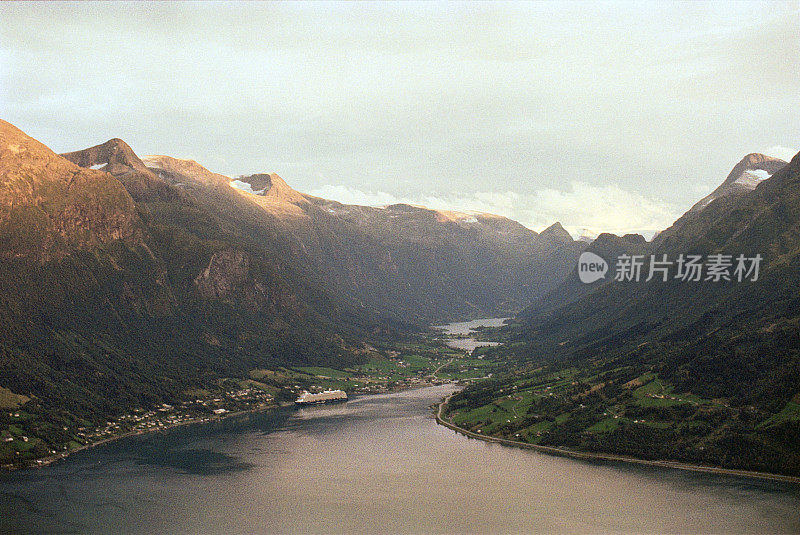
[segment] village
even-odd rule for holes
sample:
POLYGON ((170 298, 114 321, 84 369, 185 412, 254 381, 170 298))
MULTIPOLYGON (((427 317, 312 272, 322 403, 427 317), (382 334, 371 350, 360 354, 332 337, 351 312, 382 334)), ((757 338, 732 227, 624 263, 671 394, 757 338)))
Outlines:
MULTIPOLYGON (((31 461, 33 466, 44 466, 77 451, 123 437, 167 429, 181 425, 207 422, 237 413, 269 409, 278 406, 273 395, 261 389, 253 387, 215 393, 215 397, 199 397, 181 402, 176 405, 164 403, 156 409, 147 410, 139 408, 130 413, 107 421, 102 425, 94 427, 78 427, 69 442, 55 446, 43 453, 50 454, 31 461)), ((1 439, 2 445, 15 447, 17 457, 23 457, 42 441, 38 438, 25 434, 24 430, 18 427, 12 426, 10 432, 4 432, 1 439)), ((14 419, 23 419, 26 414, 19 412, 12 412, 7 415, 14 419)), ((5 467, 12 468, 13 464, 5 467)))

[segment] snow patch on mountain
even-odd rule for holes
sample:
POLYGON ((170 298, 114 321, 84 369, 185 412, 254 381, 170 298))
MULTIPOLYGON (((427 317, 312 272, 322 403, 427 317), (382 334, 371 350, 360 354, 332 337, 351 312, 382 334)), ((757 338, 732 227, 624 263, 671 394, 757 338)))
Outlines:
POLYGON ((740 177, 735 180, 735 183, 753 189, 762 181, 768 179, 772 175, 768 171, 761 169, 746 170, 740 177))
POLYGON ((230 186, 236 189, 252 194, 258 195, 262 195, 266 192, 266 188, 259 190, 253 190, 251 184, 240 180, 235 179, 230 181, 230 186))
POLYGON ((602 231, 595 229, 583 226, 579 227, 573 226, 566 227, 566 229, 572 236, 576 241, 590 242, 594 241, 599 235, 602 231))
POLYGON ((750 170, 745 173, 752 175, 757 178, 761 180, 764 180, 771 177, 772 175, 768 171, 761 169, 753 169, 755 170, 750 170))

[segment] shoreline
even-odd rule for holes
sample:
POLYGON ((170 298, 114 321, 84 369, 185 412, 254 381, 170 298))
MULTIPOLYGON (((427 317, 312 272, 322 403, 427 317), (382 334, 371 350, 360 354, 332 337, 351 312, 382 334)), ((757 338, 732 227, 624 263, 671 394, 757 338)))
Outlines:
MULTIPOLYGON (((181 426, 214 422, 241 415, 269 411, 292 405, 291 401, 277 404, 264 406, 227 413, 223 415, 211 415, 179 422, 160 427, 138 430, 133 430, 117 435, 104 438, 95 442, 81 445, 74 449, 60 452, 32 460, 23 465, 9 464, 0 465, 0 473, 4 471, 9 472, 37 468, 43 468, 66 458, 73 454, 105 444, 129 437, 170 430, 181 426)), ((430 382, 426 384, 409 384, 388 389, 384 392, 375 392, 361 395, 367 396, 385 394, 433 386, 437 383, 430 382)), ((429 375, 426 379, 434 378, 440 369, 453 361, 451 358, 447 363, 443 364, 429 375)), ((463 339, 468 339, 470 334, 465 334, 463 339)), ((446 344, 445 339, 441 342, 446 344)))
POLYGON ((225 414, 187 420, 156 428, 141 430, 134 430, 102 439, 98 441, 83 445, 71 450, 36 459, 24 466, 8 465, 0 465, 0 470, 10 472, 23 470, 44 468, 52 464, 65 459, 76 453, 122 439, 137 436, 166 431, 183 426, 194 424, 202 424, 220 421, 236 416, 276 410, 289 404, 281 404, 242 410, 225 414))
MULTIPOLYGON (((76 453, 122 439, 137 436, 166 431, 183 426, 195 424, 203 424, 220 421, 237 416, 271 411, 286 407, 292 406, 293 402, 283 402, 279 404, 259 407, 232 412, 221 415, 210 415, 206 417, 190 419, 160 427, 142 430, 134 430, 110 437, 104 438, 98 441, 83 445, 71 450, 36 459, 25 465, 20 466, 11 464, 0 465, 0 472, 11 472, 32 469, 40 469, 67 458, 76 453)), ((434 386, 432 383, 425 385, 411 385, 405 388, 396 388, 386 392, 365 394, 351 398, 349 400, 376 395, 386 394, 434 386)))
POLYGON ((705 473, 775 481, 787 483, 800 484, 800 477, 763 472, 698 465, 676 461, 660 460, 648 460, 629 456, 607 453, 584 452, 560 447, 546 446, 482 435, 457 426, 445 417, 443 412, 453 394, 449 394, 436 405, 435 419, 436 423, 459 433, 467 437, 517 448, 534 450, 539 452, 562 457, 585 460, 596 460, 627 463, 705 473))

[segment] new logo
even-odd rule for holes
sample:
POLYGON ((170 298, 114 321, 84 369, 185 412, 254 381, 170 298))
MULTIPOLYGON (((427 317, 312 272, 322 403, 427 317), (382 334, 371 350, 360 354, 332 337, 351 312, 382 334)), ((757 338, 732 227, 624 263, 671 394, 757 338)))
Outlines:
POLYGON ((591 252, 582 252, 579 258, 578 265, 578 275, 581 282, 587 284, 592 283, 600 279, 604 278, 608 270, 608 263, 601 257, 591 252))

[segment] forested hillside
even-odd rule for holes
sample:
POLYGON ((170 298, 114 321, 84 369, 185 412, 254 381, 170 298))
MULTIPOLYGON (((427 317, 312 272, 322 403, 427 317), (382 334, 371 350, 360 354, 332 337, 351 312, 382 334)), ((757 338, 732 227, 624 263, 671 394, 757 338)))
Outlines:
POLYGON ((507 335, 510 343, 499 351, 518 364, 515 373, 467 390, 453 401, 457 421, 470 428, 537 443, 630 454, 647 458, 668 458, 730 467, 800 474, 800 294, 800 158, 796 158, 748 191, 716 199, 689 215, 647 249, 640 281, 608 281, 569 305, 541 312, 531 309, 507 335), (675 264, 667 282, 659 275, 646 283, 650 256, 675 260, 681 255, 731 255, 730 280, 708 280, 708 271, 697 281, 678 278, 675 264), (740 281, 735 272, 736 257, 762 257, 757 278, 753 272, 740 281))

